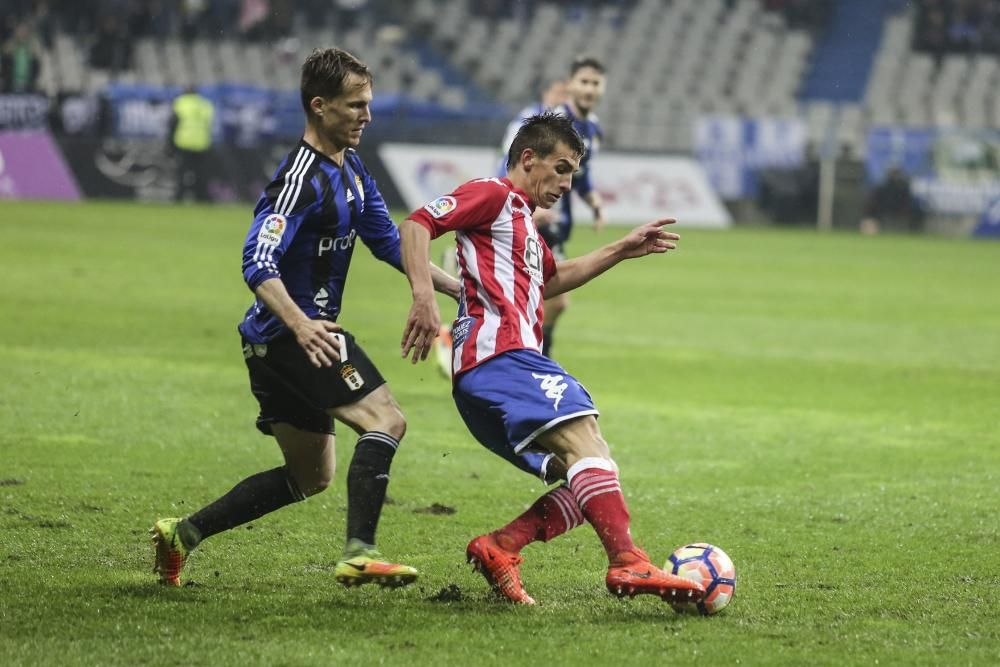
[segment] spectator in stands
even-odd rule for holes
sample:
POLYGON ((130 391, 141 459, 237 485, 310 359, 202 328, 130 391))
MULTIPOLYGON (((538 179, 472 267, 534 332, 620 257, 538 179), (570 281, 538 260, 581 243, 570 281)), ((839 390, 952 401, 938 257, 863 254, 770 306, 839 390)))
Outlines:
POLYGON ((104 15, 100 18, 98 28, 90 49, 90 63, 93 68, 114 72, 130 69, 132 43, 125 24, 118 15, 111 13, 104 15))
POLYGON ((35 92, 37 80, 40 68, 41 48, 38 38, 33 34, 31 24, 25 20, 17 25, 12 36, 3 46, 0 56, 0 92, 22 94, 35 92))
POLYGON ((917 5, 913 44, 919 50, 930 52, 939 58, 947 52, 997 52, 1000 48, 1000 0, 918 0, 917 5))
POLYGON ((52 48, 54 40, 54 31, 55 33, 54 18, 49 3, 45 0, 39 0, 35 6, 31 17, 31 21, 34 31, 41 43, 45 48, 52 48))
POLYGON ((775 224, 813 224, 816 218, 818 202, 818 162, 808 159, 803 165, 792 169, 786 168, 763 169, 759 174, 759 187, 757 200, 760 208, 775 224))
POLYGON ((174 26, 177 21, 176 14, 177 9, 172 1, 162 0, 146 0, 136 5, 130 18, 130 31, 134 37, 150 37, 162 40, 172 34, 174 26))
POLYGON ((870 192, 865 209, 865 216, 860 225, 861 232, 868 235, 873 235, 885 230, 918 232, 923 230, 924 212, 920 203, 912 193, 910 181, 906 173, 899 167, 892 167, 887 173, 886 178, 870 192))
POLYGON ((241 34, 249 38, 253 38, 262 31, 270 9, 270 4, 269 0, 241 0, 241 4, 238 24, 241 34))
POLYGON ((210 197, 207 187, 208 171, 206 164, 212 139, 212 130, 214 115, 214 107, 211 101, 199 94, 193 87, 189 87, 184 93, 176 98, 174 102, 169 134, 176 159, 176 180, 175 199, 180 202, 188 192, 192 192, 196 201, 208 201, 210 197))
POLYGON ((335 0, 334 5, 334 25, 340 30, 350 30, 356 28, 361 27, 364 14, 366 10, 367 0, 335 0))
POLYGON ((816 34, 822 33, 829 21, 833 6, 832 0, 766 0, 764 5, 767 10, 776 12, 783 16, 789 27, 806 29, 816 34))

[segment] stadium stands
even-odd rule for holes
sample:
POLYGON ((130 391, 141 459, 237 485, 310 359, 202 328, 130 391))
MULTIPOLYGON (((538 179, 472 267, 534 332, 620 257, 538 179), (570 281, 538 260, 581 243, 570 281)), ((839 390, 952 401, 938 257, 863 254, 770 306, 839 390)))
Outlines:
POLYGON ((1000 78, 1000 57, 997 53, 957 51, 932 54, 922 48, 928 40, 914 35, 918 26, 913 13, 905 12, 892 17, 887 21, 875 66, 864 97, 864 107, 871 124, 888 124, 983 127, 1000 128, 1000 78))
MULTIPOLYGON (((804 86, 828 27, 844 19, 836 12, 848 5, 790 0, 653 0, 515 3, 444 0, 275 3, 270 14, 246 16, 246 7, 260 3, 219 0, 196 3, 139 3, 118 23, 107 16, 122 3, 102 2, 92 17, 59 2, 60 13, 36 14, 32 3, 15 3, 16 17, 32 21, 43 39, 37 88, 51 96, 67 93, 101 94, 110 84, 137 83, 168 87, 220 83, 253 84, 276 90, 296 90, 299 64, 315 44, 336 44, 358 53, 376 69, 376 94, 395 95, 457 111, 490 104, 500 117, 534 98, 542 80, 562 74, 573 55, 593 53, 608 63, 608 90, 599 111, 611 148, 690 152, 695 119, 701 114, 800 117, 814 145, 841 146, 857 157, 864 154, 866 130, 873 125, 1000 127, 1000 26, 1000 0, 922 0, 912 5, 891 0, 880 0, 879 7, 894 9, 871 45, 876 54, 861 99, 803 98, 804 86)), ((3 38, 14 32, 14 22, 8 17, 3 38)))
POLYGON ((726 3, 722 0, 639 0, 624 9, 616 3, 592 3, 583 7, 540 2, 527 21, 483 15, 464 0, 445 0, 439 3, 417 3, 421 11, 413 19, 414 25, 426 31, 432 42, 483 89, 494 91, 499 101, 514 107, 530 102, 542 81, 564 74, 571 57, 583 52, 596 54, 608 63, 608 90, 599 112, 613 146, 628 149, 690 150, 692 119, 700 112, 742 113, 752 115, 798 113, 795 95, 809 56, 813 37, 806 28, 790 29, 780 12, 766 10, 758 0, 726 3))
MULTIPOLYGON (((52 45, 44 49, 38 86, 51 95, 67 92, 101 93, 111 81, 175 87, 193 84, 254 83, 278 90, 295 90, 298 65, 313 45, 335 43, 359 53, 376 68, 379 94, 398 94, 459 109, 469 103, 490 100, 509 110, 530 100, 542 79, 563 74, 570 59, 582 51, 600 55, 609 65, 609 89, 601 113, 612 145, 632 149, 689 150, 693 117, 702 112, 755 114, 798 114, 795 96, 811 50, 812 36, 807 28, 788 28, 781 12, 766 10, 758 0, 638 0, 633 3, 525 3, 534 6, 510 11, 507 3, 473 3, 466 0, 422 1, 401 12, 397 2, 371 3, 371 14, 349 27, 331 25, 328 18, 316 21, 303 14, 281 22, 294 26, 290 33, 261 40, 234 28, 217 36, 185 28, 191 23, 182 16, 160 17, 168 29, 151 27, 153 19, 140 13, 129 19, 135 39, 120 43, 124 36, 111 20, 100 41, 89 40, 77 27, 83 19, 76 17, 59 22, 52 45), (413 39, 414 34, 428 37, 426 43, 413 39)), ((104 16, 82 24, 103 26, 104 16)))

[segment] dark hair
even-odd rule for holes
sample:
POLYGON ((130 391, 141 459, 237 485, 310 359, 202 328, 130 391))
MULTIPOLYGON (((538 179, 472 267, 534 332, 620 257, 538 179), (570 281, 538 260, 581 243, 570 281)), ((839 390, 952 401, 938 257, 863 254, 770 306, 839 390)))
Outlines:
POLYGON ((336 97, 344 91, 344 86, 350 74, 355 74, 363 78, 370 85, 374 79, 368 67, 353 55, 339 48, 320 49, 316 48, 308 57, 302 65, 300 90, 302 105, 308 116, 312 114, 310 103, 313 98, 318 97, 326 99, 336 97))
POLYGON ((507 170, 512 169, 525 149, 530 148, 539 156, 543 158, 553 153, 560 141, 581 158, 585 152, 585 145, 569 118, 563 115, 551 112, 545 112, 527 118, 523 121, 509 149, 507 159, 507 170))
POLYGON ((595 57, 586 55, 582 55, 575 58, 572 62, 570 68, 570 76, 572 77, 579 70, 585 67, 590 67, 602 74, 605 72, 605 68, 602 62, 595 57))

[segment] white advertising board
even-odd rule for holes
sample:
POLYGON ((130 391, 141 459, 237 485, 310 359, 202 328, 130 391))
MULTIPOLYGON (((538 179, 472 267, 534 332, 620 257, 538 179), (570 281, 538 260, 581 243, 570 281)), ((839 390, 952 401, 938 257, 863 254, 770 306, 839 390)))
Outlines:
MULTIPOLYGON (((679 226, 723 228, 731 225, 731 217, 710 185, 701 166, 691 158, 608 152, 603 152, 595 159, 593 179, 606 203, 605 216, 609 223, 634 224, 666 217, 676 217, 679 226)), ((409 208, 415 209, 451 191, 463 182, 476 178, 495 175, 500 162, 498 151, 480 147, 387 143, 379 147, 380 156, 409 208)), ((589 209, 582 201, 574 204, 574 211, 580 211, 577 222, 589 221, 589 209)))

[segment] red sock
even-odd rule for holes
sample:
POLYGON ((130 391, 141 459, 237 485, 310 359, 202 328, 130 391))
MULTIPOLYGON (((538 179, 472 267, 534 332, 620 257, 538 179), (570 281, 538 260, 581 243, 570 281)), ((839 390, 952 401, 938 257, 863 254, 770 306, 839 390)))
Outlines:
POLYGON ((614 560, 618 553, 636 548, 629 533, 630 517, 615 469, 609 460, 593 457, 581 459, 568 470, 569 485, 584 516, 593 526, 605 549, 610 560, 614 560))
POLYGON ((546 542, 583 523, 584 518, 570 489, 565 486, 560 486, 541 497, 525 512, 503 528, 492 533, 501 547, 516 553, 529 543, 536 541, 546 542))

